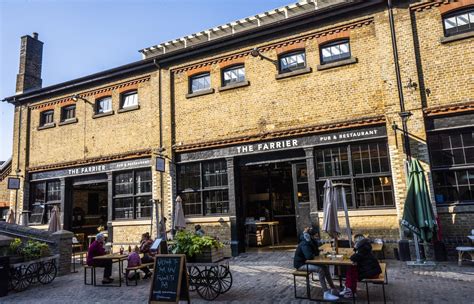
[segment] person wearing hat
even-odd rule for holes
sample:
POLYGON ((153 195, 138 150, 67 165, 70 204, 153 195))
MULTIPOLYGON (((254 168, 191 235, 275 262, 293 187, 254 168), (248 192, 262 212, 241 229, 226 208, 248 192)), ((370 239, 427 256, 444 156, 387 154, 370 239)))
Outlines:
POLYGON ((87 266, 91 266, 104 268, 104 273, 102 283, 104 284, 108 284, 113 282, 113 278, 111 278, 112 270, 112 260, 94 260, 94 257, 105 255, 106 253, 104 246, 105 239, 104 234, 100 233, 96 235, 96 239, 92 242, 88 249, 87 260, 87 266))
POLYGON ((333 282, 327 266, 322 265, 318 266, 319 265, 306 264, 306 261, 314 258, 319 255, 318 241, 315 239, 316 233, 316 229, 308 227, 304 229, 304 230, 297 248, 295 252, 294 261, 294 266, 297 270, 302 271, 307 271, 317 273, 318 275, 321 286, 324 292, 324 300, 334 301, 340 298, 332 293, 337 291, 335 291, 335 286, 333 282), (330 288, 327 287, 329 283, 330 288))

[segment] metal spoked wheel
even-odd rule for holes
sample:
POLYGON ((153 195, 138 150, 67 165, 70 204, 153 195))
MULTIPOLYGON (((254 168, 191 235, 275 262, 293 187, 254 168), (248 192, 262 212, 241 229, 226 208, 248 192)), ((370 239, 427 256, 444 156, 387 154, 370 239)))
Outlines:
POLYGON ((48 262, 44 262, 39 269, 38 276, 38 281, 43 284, 48 284, 52 282, 55 278, 57 274, 57 268, 54 261, 50 261, 48 262))
POLYGON ((188 268, 189 274, 190 286, 189 287, 190 291, 196 291, 196 289, 197 283, 200 277, 200 272, 198 268, 199 267, 193 266, 189 267, 188 268))
POLYGON ((221 292, 221 286, 218 274, 215 270, 211 269, 203 269, 200 273, 196 286, 197 293, 205 300, 211 301, 217 298, 221 292))
POLYGON ((26 269, 25 273, 25 277, 28 281, 30 284, 34 284, 38 282, 38 271, 40 267, 40 263, 32 263, 34 264, 30 264, 26 269))
POLYGON ((25 290, 30 284, 30 283, 25 274, 26 272, 26 268, 25 266, 21 266, 14 269, 13 274, 12 272, 11 282, 14 290, 18 292, 25 290))
POLYGON ((232 286, 233 280, 232 275, 227 265, 220 265, 218 268, 218 276, 220 281, 221 287, 221 293, 225 293, 225 292, 229 291, 232 286))

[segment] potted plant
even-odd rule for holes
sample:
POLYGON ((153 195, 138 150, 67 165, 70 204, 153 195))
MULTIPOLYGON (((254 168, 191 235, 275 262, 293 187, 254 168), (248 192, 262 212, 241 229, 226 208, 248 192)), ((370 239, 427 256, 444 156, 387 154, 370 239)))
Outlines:
POLYGON ((181 231, 176 234, 174 241, 176 241, 172 247, 172 253, 186 254, 188 262, 215 262, 223 258, 223 244, 214 238, 207 236, 199 236, 187 231, 181 231))

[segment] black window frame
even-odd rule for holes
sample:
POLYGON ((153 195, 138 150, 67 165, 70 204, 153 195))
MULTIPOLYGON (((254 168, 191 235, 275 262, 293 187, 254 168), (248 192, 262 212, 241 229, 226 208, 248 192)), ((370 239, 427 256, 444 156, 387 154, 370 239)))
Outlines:
POLYGON ((320 61, 321 65, 327 64, 351 58, 352 54, 351 49, 350 39, 346 38, 344 39, 340 39, 326 43, 320 45, 319 47, 319 51, 320 61), (323 50, 326 48, 331 47, 338 45, 344 44, 347 43, 348 45, 348 53, 344 57, 327 60, 324 60, 323 54, 323 50))
POLYGON ((295 71, 301 70, 307 68, 307 61, 306 50, 304 49, 300 49, 298 50, 291 50, 293 51, 283 53, 278 56, 278 70, 279 74, 283 74, 288 73, 295 71), (298 66, 295 68, 291 68, 283 69, 281 64, 282 60, 282 59, 296 55, 300 55, 298 54, 303 54, 304 56, 304 65, 302 66, 298 66))
POLYGON ((76 117, 76 105, 74 104, 70 105, 68 105, 61 108, 61 122, 62 122, 75 119, 76 117), (68 117, 68 115, 72 110, 73 114, 72 117, 68 117))
MULTIPOLYGON (((387 141, 374 140, 372 141, 366 141, 347 144, 338 144, 321 147, 315 149, 315 169, 316 185, 318 197, 318 209, 322 211, 324 191, 323 185, 327 179, 331 180, 336 183, 344 183, 351 186, 345 187, 347 204, 349 209, 361 210, 372 209, 391 209, 395 207, 393 182, 387 141), (331 175, 320 175, 322 167, 326 173, 326 169, 325 162, 321 168, 319 154, 321 151, 334 150, 344 151, 348 159, 343 161, 347 163, 347 171, 343 170, 341 164, 337 164, 341 173, 339 175, 333 165, 333 161, 329 161, 330 165, 331 175), (369 164, 370 172, 356 171, 354 155, 357 152, 356 147, 360 153, 362 146, 368 146, 367 151, 369 155, 369 164), (367 203, 366 196, 364 196, 364 204, 361 203, 361 198, 360 194, 371 195, 374 203, 371 205, 367 203), (372 157, 370 148, 377 144, 377 156, 372 157), (379 163, 379 170, 373 170, 372 162, 379 163), (381 192, 383 204, 377 204, 376 197, 379 197, 381 192), (362 182, 364 190, 373 189, 365 191, 358 191, 357 187, 362 182), (386 158, 387 163, 386 167, 381 165, 381 158, 386 158), (380 145, 384 145, 386 149, 385 153, 381 153, 380 145), (372 184, 365 186, 365 181, 370 180, 372 184), (383 172, 382 167, 389 169, 383 172), (384 188, 385 187, 390 187, 390 189, 384 188)), ((336 157, 342 157, 340 151, 336 157)))
POLYGON ((449 37, 464 33, 470 32, 474 31, 474 6, 469 7, 461 9, 451 12, 447 13, 442 16, 442 20, 443 32, 445 37, 449 37), (459 27, 457 24, 454 28, 457 30, 454 32, 448 32, 445 21, 450 18, 459 16, 464 14, 467 13, 468 17, 468 28, 463 30, 459 31, 459 27), (473 20, 471 20, 471 16, 469 15, 472 13, 473 20))
POLYGON ((121 93, 120 94, 120 109, 126 109, 133 108, 139 106, 138 91, 138 89, 131 89, 133 90, 128 90, 121 93), (129 106, 125 107, 124 106, 125 97, 135 94, 137 99, 137 103, 134 105, 129 106))
POLYGON ((457 129, 434 131, 428 131, 427 142, 430 158, 431 172, 433 180, 434 195, 436 204, 440 206, 445 206, 461 204, 462 205, 474 205, 474 127, 465 127, 457 129), (462 158, 462 162, 456 160, 462 158), (473 176, 472 183, 470 176, 473 176))
POLYGON ((54 123, 54 110, 46 110, 40 113, 40 121, 39 126, 45 126, 50 125, 54 123))
POLYGON ((222 87, 225 87, 230 85, 242 83, 246 81, 246 73, 245 64, 237 64, 223 68, 221 72, 221 83, 222 87), (233 81, 226 83, 224 77, 225 72, 229 72, 228 71, 240 69, 241 68, 243 68, 244 72, 244 76, 243 80, 237 81, 231 82, 233 81))
POLYGON ((209 72, 204 72, 200 73, 189 76, 188 81, 188 90, 189 94, 197 93, 211 89, 212 84, 211 81, 211 73, 209 72), (194 80, 201 78, 203 78, 204 77, 209 77, 209 87, 207 88, 197 90, 193 91, 192 87, 193 81, 194 80))
POLYGON ((113 103, 112 96, 110 95, 106 95, 108 96, 103 96, 95 100, 94 109, 94 113, 97 114, 103 114, 112 113, 113 111, 113 103), (99 105, 102 100, 104 100, 105 99, 110 99, 110 110, 106 111, 103 111, 99 112, 99 105))
POLYGON ((29 211, 31 212, 29 216, 29 224, 34 225, 39 225, 48 223, 50 217, 51 211, 54 206, 60 206, 61 202, 61 182, 57 179, 45 181, 35 182, 31 183, 29 211), (37 196, 35 192, 39 184, 44 186, 43 199, 41 202, 36 201, 37 196), (54 192, 57 199, 50 199, 50 189, 53 188, 53 183, 55 187, 54 192), (33 213, 34 207, 41 207, 42 209, 41 213, 33 213), (38 216, 41 221, 33 221, 34 216, 38 216))
POLYGON ((153 210, 153 204, 149 201, 152 199, 153 183, 153 179, 152 172, 151 168, 143 168, 139 169, 119 171, 113 173, 113 192, 112 196, 113 220, 119 221, 142 220, 146 220, 151 218, 153 210), (117 194, 117 182, 116 177, 120 174, 132 174, 132 179, 131 183, 132 191, 129 193, 125 193, 117 194), (117 206, 117 202, 121 200, 126 200, 131 198, 132 202, 132 217, 118 217, 117 206), (150 180, 145 181, 150 183, 149 188, 149 192, 138 192, 137 182, 137 175, 141 172, 149 172, 149 176, 150 180), (149 216, 138 216, 138 208, 137 204, 138 200, 143 198, 148 199, 149 206, 150 210, 149 216))
MULTIPOLYGON (((225 159, 218 159, 207 161, 197 162, 182 164, 178 165, 177 172, 177 183, 178 195, 180 195, 183 200, 183 209, 186 217, 215 216, 226 215, 230 214, 229 188, 229 183, 227 175, 227 163, 225 159), (199 173, 199 180, 194 187, 183 188, 183 181, 182 170, 188 166, 193 166, 195 170, 186 170, 194 175, 190 178, 195 180, 198 175, 195 174, 199 173), (211 164, 219 164, 221 172, 211 171, 215 173, 205 174, 205 166, 211 164), (222 199, 219 201, 206 201, 206 198, 210 197, 213 195, 222 199), (212 179, 214 176, 216 183, 212 185, 205 184, 212 179), (192 202, 187 201, 190 197, 194 198, 192 202), (213 208, 217 212, 212 212, 213 208), (194 212, 189 212, 190 210, 194 210, 194 212), (220 183, 216 182, 220 179, 220 183)), ((189 175, 186 180, 189 180, 189 175)))

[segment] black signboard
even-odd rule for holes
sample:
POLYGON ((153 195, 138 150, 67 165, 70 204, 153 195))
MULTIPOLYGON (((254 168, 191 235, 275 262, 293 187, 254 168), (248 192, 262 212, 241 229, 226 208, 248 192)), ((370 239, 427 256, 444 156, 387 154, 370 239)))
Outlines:
POLYGON ((9 179, 8 177, 8 184, 7 188, 9 189, 16 190, 20 189, 20 179, 18 178, 14 178, 10 177, 9 179))
POLYGON ((156 171, 163 172, 165 172, 165 159, 161 157, 157 157, 156 160, 156 171))
POLYGON ((186 300, 189 302, 189 285, 187 275, 185 259, 185 255, 170 255, 167 254, 163 255, 156 255, 155 260, 153 278, 150 291, 149 299, 149 303, 179 303, 179 301, 186 300))

